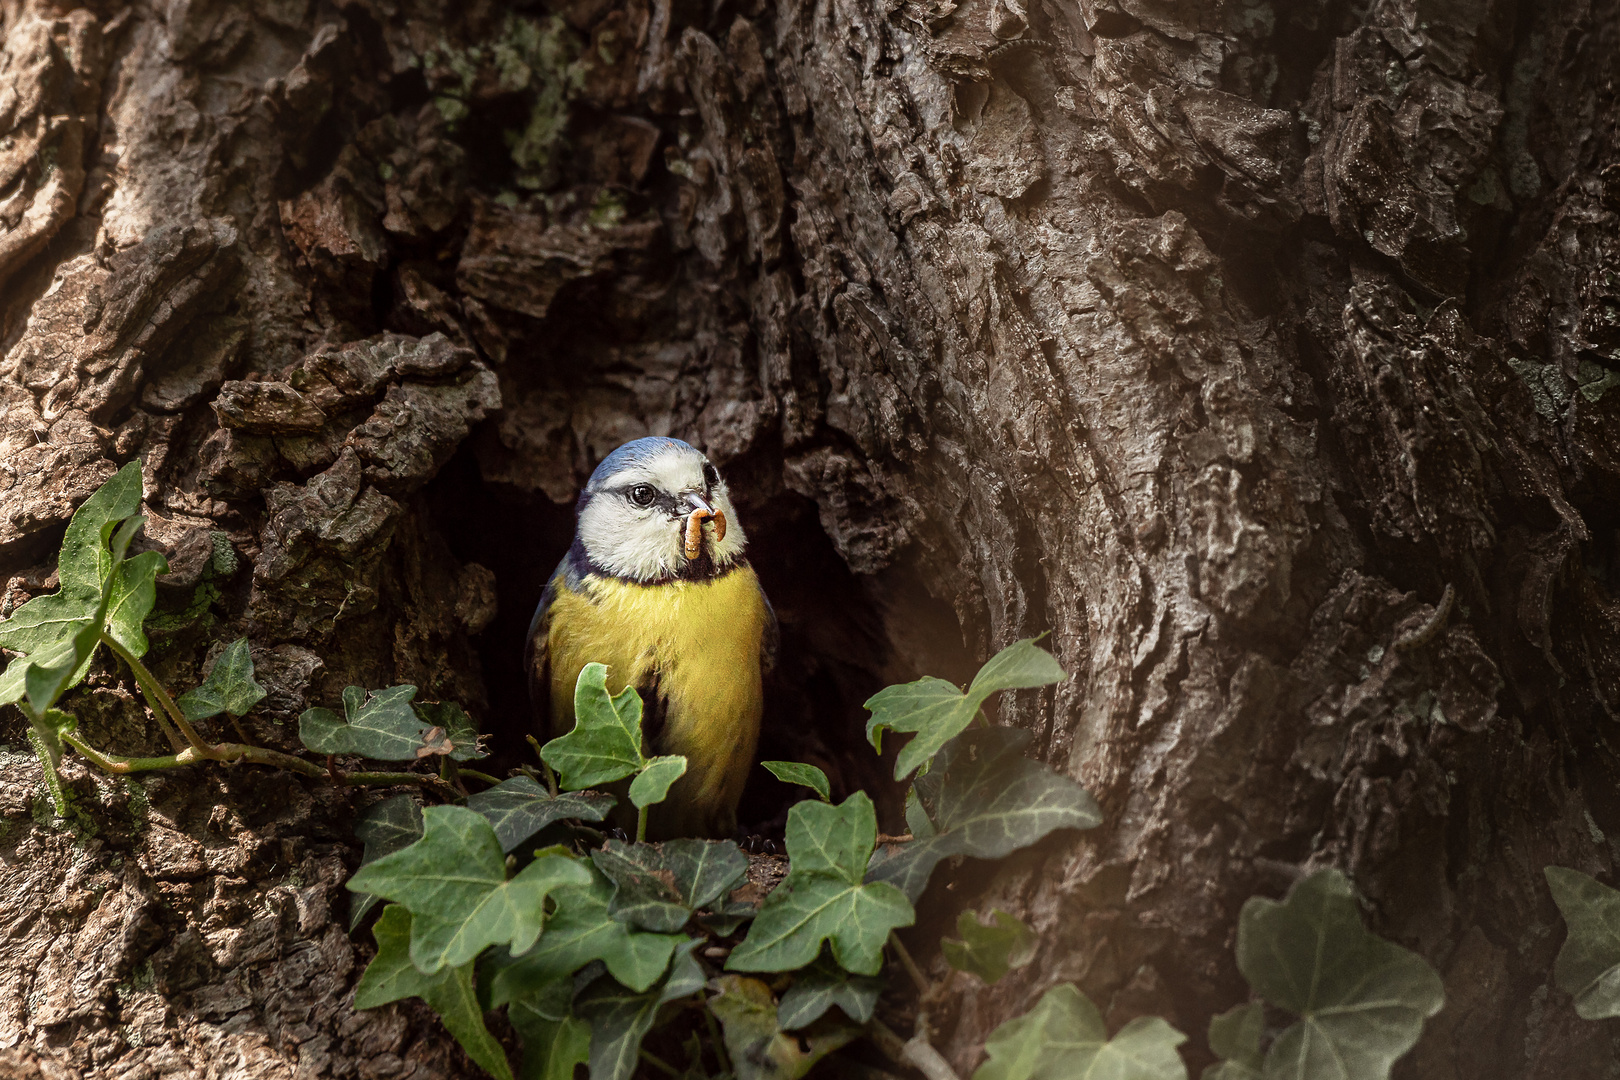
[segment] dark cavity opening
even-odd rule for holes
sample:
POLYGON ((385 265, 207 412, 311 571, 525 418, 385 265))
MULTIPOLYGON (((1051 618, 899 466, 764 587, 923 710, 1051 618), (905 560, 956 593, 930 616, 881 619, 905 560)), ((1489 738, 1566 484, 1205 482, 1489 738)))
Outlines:
MULTIPOLYGON (((952 610, 929 595, 919 575, 898 569, 873 578, 852 573, 823 529, 814 503, 765 479, 780 469, 779 451, 759 451, 723 467, 750 539, 749 555, 781 624, 781 645, 775 671, 768 679, 758 759, 803 761, 821 767, 831 779, 835 800, 864 789, 878 802, 881 828, 889 832, 903 831, 903 788, 891 779, 896 740, 889 739, 881 759, 864 739, 865 699, 885 685, 930 673, 961 681, 973 671, 952 610)), ((499 611, 492 623, 474 638, 488 694, 488 715, 476 718, 491 736, 490 771, 500 774, 534 757, 523 736, 533 733, 522 654, 529 623, 544 586, 574 536, 573 504, 555 504, 545 494, 487 482, 479 470, 475 447, 482 433, 476 431, 423 494, 434 522, 459 560, 483 565, 495 574, 499 611)), ((738 814, 742 833, 780 840, 788 808, 807 793, 754 768, 738 814)))

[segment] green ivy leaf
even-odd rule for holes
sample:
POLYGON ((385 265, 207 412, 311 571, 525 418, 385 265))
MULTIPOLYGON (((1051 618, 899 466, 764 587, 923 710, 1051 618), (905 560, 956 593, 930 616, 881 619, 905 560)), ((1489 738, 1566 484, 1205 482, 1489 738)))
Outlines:
POLYGON ((959 916, 957 925, 961 940, 943 939, 941 945, 945 959, 951 967, 977 975, 986 984, 994 984, 1011 969, 1024 966, 1033 958, 1036 939, 1032 931, 1019 919, 999 909, 992 912, 992 922, 990 926, 983 925, 972 911, 963 911, 959 916))
POLYGON ((690 939, 682 944, 675 954, 668 973, 658 986, 641 993, 626 988, 612 978, 600 977, 583 990, 576 1000, 576 1010, 591 1024, 589 1064, 591 1080, 628 1080, 636 1071, 641 1043, 655 1024, 660 1006, 702 990, 706 980, 701 968, 691 954, 703 939, 690 939))
POLYGON ((809 764, 786 761, 765 761, 760 764, 778 779, 784 782, 811 788, 823 802, 830 802, 830 784, 823 770, 809 764))
POLYGON ((711 985, 720 992, 709 1001, 709 1008, 722 1024, 728 1054, 736 1069, 737 1080, 799 1080, 822 1057, 846 1044, 861 1033, 861 1028, 847 1024, 829 1024, 812 1034, 799 1038, 786 1034, 778 1024, 778 1011, 769 987, 758 979, 729 975, 720 977, 711 985))
POLYGON ((739 971, 783 971, 803 967, 815 959, 824 940, 831 940, 834 958, 848 971, 873 976, 881 969, 881 950, 891 930, 914 922, 913 907, 899 890, 884 883, 862 884, 863 873, 876 839, 876 818, 870 798, 863 792, 855 792, 839 806, 805 801, 791 807, 786 832, 789 874, 766 898, 746 938, 730 955, 726 968, 739 971))
POLYGON ((486 1028, 475 990, 473 961, 426 975, 413 965, 408 952, 412 933, 412 915, 398 904, 388 906, 373 929, 379 952, 362 976, 355 993, 354 1006, 365 1010, 408 997, 421 997, 440 1017, 441 1021, 474 1061, 500 1080, 513 1080, 503 1049, 486 1028))
POLYGON ((576 683, 575 702, 576 723, 571 731, 545 744, 540 751, 541 759, 558 772, 564 790, 578 790, 602 785, 631 775, 643 767, 641 723, 642 703, 634 689, 628 687, 615 698, 606 691, 606 667, 598 662, 584 665, 576 683))
POLYGON ((116 562, 108 543, 119 525, 139 513, 143 491, 140 461, 130 461, 94 493, 76 510, 64 536, 58 559, 58 574, 62 593, 68 597, 98 598, 116 562))
POLYGON ((166 559, 160 552, 148 551, 126 560, 120 560, 109 575, 110 601, 104 623, 108 634, 137 657, 143 657, 150 646, 142 628, 156 601, 155 576, 169 571, 166 559))
POLYGON ((307 749, 322 754, 356 755, 382 761, 415 761, 428 727, 410 706, 417 687, 400 685, 375 692, 366 701, 364 689, 350 686, 343 691, 345 718, 340 718, 327 708, 311 708, 300 716, 299 737, 307 749))
POLYGON ((639 810, 661 802, 666 798, 670 786, 687 771, 687 757, 679 755, 658 756, 648 760, 631 784, 628 792, 631 803, 639 810))
POLYGON ((427 726, 441 728, 454 748, 449 755, 453 760, 460 762, 482 759, 489 755, 480 746, 481 737, 465 712, 456 702, 438 702, 426 703, 416 702, 412 707, 427 726))
POLYGON ((1574 997, 1576 1013, 1584 1019, 1595 1020, 1620 1015, 1620 911, 1620 891, 1605 886, 1590 876, 1568 868, 1550 866, 1543 870, 1555 901, 1568 925, 1567 938, 1557 957, 1553 973, 1556 984, 1574 997))
POLYGON ((808 1027, 836 1005, 851 1020, 864 1024, 871 1020, 884 984, 881 979, 863 976, 853 976, 839 968, 823 950, 812 965, 794 974, 793 984, 782 997, 777 1009, 777 1022, 782 1029, 792 1031, 808 1027))
POLYGON ((223 712, 239 717, 244 715, 266 696, 266 690, 254 680, 254 667, 247 638, 239 638, 220 652, 203 683, 180 697, 177 703, 188 720, 208 719, 223 712))
POLYGON ((610 839, 590 857, 595 865, 614 885, 608 912, 613 918, 648 931, 671 933, 682 929, 695 909, 708 905, 741 883, 748 871, 748 858, 733 841, 678 839, 659 844, 630 844, 610 839))
POLYGON ((905 819, 914 839, 925 840, 935 835, 937 830, 917 795, 915 785, 908 787, 904 807, 905 819))
POLYGON ((1021 729, 995 727, 965 732, 942 750, 927 774, 913 784, 937 831, 932 835, 882 849, 872 863, 866 880, 892 883, 914 901, 921 896, 934 867, 943 859, 958 855, 995 859, 1032 844, 1059 828, 1089 829, 1101 823, 1101 809, 1086 789, 1022 754, 1033 736, 1021 729))
POLYGON ((872 714, 867 723, 867 738, 881 752, 881 736, 884 729, 915 733, 915 737, 902 749, 896 761, 895 779, 903 779, 933 757, 946 743, 966 729, 988 698, 999 691, 1034 688, 1062 681, 1067 675, 1056 660, 1031 639, 1019 640, 990 659, 978 672, 965 694, 947 681, 932 677, 885 688, 864 704, 872 714))
MULTIPOLYGON (((58 556, 59 591, 30 599, 0 624, 0 647, 29 655, 60 646, 77 634, 81 623, 93 620, 116 562, 108 544, 120 524, 138 513, 142 494, 140 464, 132 461, 106 482, 81 505, 71 519, 58 556)), ((16 677, 20 689, 22 676, 20 670, 16 677)))
POLYGON ((359 869, 347 883, 351 891, 372 893, 406 905, 414 917, 411 941, 411 961, 426 974, 467 963, 490 945, 510 945, 516 954, 530 949, 542 931, 545 898, 555 887, 588 883, 592 879, 588 866, 564 854, 543 854, 507 882, 504 856, 491 826, 480 815, 461 806, 439 806, 424 810, 424 835, 418 842, 359 869))
POLYGON ((97 622, 86 622, 65 647, 47 651, 45 656, 25 658, 18 662, 21 666, 28 713, 32 719, 39 720, 45 717, 57 700, 76 679, 75 673, 88 662, 100 640, 100 628, 97 622))
MULTIPOLYGON (((145 519, 137 516, 126 519, 118 528, 109 545, 110 570, 97 602, 88 619, 78 624, 70 637, 35 654, 13 661, 0 679, 0 702, 11 703, 26 697, 25 712, 38 729, 57 700, 66 690, 84 677, 99 641, 112 599, 112 591, 106 585, 119 570, 130 542, 145 519)), ((55 770, 53 762, 41 762, 47 770, 55 770)))
POLYGON ((591 1025, 576 1017, 568 1016, 558 1020, 546 1019, 516 1004, 508 1008, 508 1018, 522 1040, 523 1057, 518 1080, 573 1080, 576 1066, 589 1062, 591 1025))
POLYGON ((0 647, 24 654, 31 655, 59 645, 73 636, 84 623, 92 619, 98 601, 95 595, 89 598, 70 596, 60 591, 35 597, 14 610, 11 616, 0 623, 0 647))
MULTIPOLYGON (((422 809, 411 795, 402 794, 378 802, 362 811, 354 825, 355 836, 364 844, 361 867, 369 865, 382 857, 403 849, 421 838, 423 831, 422 809)), ((367 913, 381 898, 370 894, 354 893, 351 897, 350 931, 356 929, 367 913)))
POLYGON ((758 905, 749 902, 726 897, 715 902, 709 906, 709 911, 698 914, 698 920, 701 925, 720 938, 728 937, 744 923, 752 920, 758 914, 758 905))
POLYGON ((1309 1076, 1314 1080, 1386 1080, 1394 1062, 1416 1043, 1425 1019, 1440 1010, 1445 997, 1439 976, 1419 955, 1365 931, 1347 878, 1338 871, 1326 868, 1297 883, 1282 902, 1252 896, 1240 914, 1236 950, 1238 967, 1253 989, 1271 1004, 1302 1017, 1275 1040, 1265 1058, 1264 1075, 1269 1078, 1309 1076))
POLYGON ((1102 1019, 1093 1003, 1070 982, 1049 989, 1032 1011, 1001 1024, 984 1045, 988 1058, 972 1075, 972 1080, 1067 1080, 1071 1078, 1107 1078, 1111 1080, 1186 1080, 1187 1070, 1176 1048, 1187 1038, 1160 1017, 1139 1017, 1129 1022, 1110 1040, 1102 1019))
MULTIPOLYGON (((107 570, 99 592, 85 601, 85 615, 81 619, 56 625, 53 630, 62 636, 42 645, 33 652, 10 662, 0 678, 0 704, 15 703, 27 699, 26 710, 36 725, 61 694, 82 679, 87 672, 113 599, 111 584, 123 561, 129 544, 145 519, 135 515, 117 524, 117 528, 103 553, 107 559, 107 570)), ((54 762, 47 762, 45 767, 54 769, 54 762)))
POLYGON ((494 828, 504 852, 510 853, 547 826, 562 820, 601 821, 617 801, 611 796, 594 792, 551 794, 531 777, 525 775, 512 778, 468 797, 466 805, 486 818, 494 828))
POLYGON ((602 960, 613 978, 638 993, 649 989, 668 968, 672 952, 684 938, 678 934, 642 933, 608 914, 613 887, 605 878, 593 873, 589 884, 558 889, 553 897, 557 907, 537 945, 494 976, 492 994, 503 1001, 521 995, 520 986, 531 986, 578 971, 593 960, 602 960))
POLYGON ((1264 1026, 1264 1006, 1259 1003, 1247 1003, 1212 1018, 1209 1025, 1208 1041, 1211 1051, 1222 1060, 1204 1070, 1200 1080, 1262 1080, 1263 1057, 1260 1044, 1264 1026))

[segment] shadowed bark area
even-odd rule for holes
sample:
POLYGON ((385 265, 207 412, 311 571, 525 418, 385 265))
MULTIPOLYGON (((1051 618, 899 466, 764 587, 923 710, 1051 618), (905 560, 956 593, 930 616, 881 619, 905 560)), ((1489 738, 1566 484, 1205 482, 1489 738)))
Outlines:
MULTIPOLYGON (((264 745, 295 750, 296 715, 348 686, 408 682, 464 705, 515 762, 525 724, 518 656, 530 609, 569 536, 573 498, 596 460, 649 431, 688 438, 726 470, 785 635, 762 754, 822 765, 839 794, 872 787, 896 830, 898 802, 861 738, 861 700, 879 685, 925 672, 961 680, 1000 645, 1044 631, 1072 680, 1003 701, 998 720, 1032 728, 1040 754, 1098 794, 1106 824, 958 882, 924 908, 914 943, 923 958, 964 903, 1016 912, 1041 935, 1035 961, 989 991, 934 959, 936 1042, 965 1073, 991 1030, 1060 980, 1075 980, 1117 1025, 1153 1013, 1184 1029, 1196 1073, 1208 1017, 1248 996, 1231 956, 1239 906, 1329 864, 1354 878, 1374 930, 1417 951, 1444 974, 1448 1001, 1397 1075, 1448 1078, 1599 1076, 1620 1054, 1613 1025, 1582 1023, 1549 976, 1563 931, 1540 874, 1549 863, 1608 873, 1620 819, 1620 770, 1608 742, 1620 690, 1620 152, 1616 139, 1620 7, 1608 0, 1376 0, 1365 4, 1084 0, 688 4, 669 0, 445 5, 374 0, 70 5, 0 0, 0 556, 5 610, 53 586, 53 550, 74 507, 127 460, 145 463, 149 544, 168 553, 151 662, 179 689, 199 678, 217 644, 246 633, 271 698, 244 723, 264 745)), ((343 879, 358 860, 349 825, 367 796, 267 770, 200 767, 138 783, 112 782, 69 760, 79 820, 53 823, 30 755, 0 757, 0 1065, 43 1077, 475 1076, 424 1009, 347 1005, 370 948, 347 938, 343 879)), ((106 657, 68 704, 93 742, 122 753, 159 745, 127 677, 106 657)), ((754 829, 779 827, 785 792, 763 775, 743 807, 754 829)))

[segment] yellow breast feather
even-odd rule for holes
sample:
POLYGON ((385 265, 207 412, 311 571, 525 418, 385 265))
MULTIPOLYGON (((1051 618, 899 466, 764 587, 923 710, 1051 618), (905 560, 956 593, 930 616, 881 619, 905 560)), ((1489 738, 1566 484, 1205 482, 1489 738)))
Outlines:
POLYGON ((650 817, 661 835, 724 835, 735 829, 731 817, 753 759, 763 707, 761 648, 769 613, 754 571, 745 565, 710 580, 643 585, 593 575, 585 577, 577 591, 560 588, 551 605, 548 643, 554 736, 573 726, 573 691, 581 668, 592 661, 606 664, 609 693, 655 685, 668 710, 654 753, 686 754, 689 770, 650 817))

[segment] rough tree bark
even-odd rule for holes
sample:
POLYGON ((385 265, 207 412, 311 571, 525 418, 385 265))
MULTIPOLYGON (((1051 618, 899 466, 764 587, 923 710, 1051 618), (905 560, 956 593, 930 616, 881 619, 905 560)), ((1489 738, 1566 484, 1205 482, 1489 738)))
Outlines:
MULTIPOLYGON (((271 695, 249 734, 291 749, 291 718, 349 685, 407 681, 465 704, 515 757, 522 714, 517 652, 528 609, 567 538, 571 497, 595 460, 625 438, 655 430, 693 440, 729 470, 784 626, 786 663, 767 746, 825 766, 843 790, 883 783, 859 741, 860 699, 879 683, 922 671, 959 677, 997 646, 1044 630, 1074 679, 1000 710, 1102 800, 1108 823, 1005 865, 987 887, 960 881, 923 921, 991 900, 1037 927, 1039 959, 987 993, 955 975, 934 1014, 948 1055, 965 1071, 990 1030, 1058 980, 1075 979, 1118 1022, 1156 1012, 1189 1033, 1196 1070, 1206 1018, 1246 996, 1230 954, 1239 905, 1326 864, 1353 876, 1375 929, 1417 950, 1445 975, 1448 1000, 1401 1074, 1440 1078, 1597 1076, 1620 1056, 1614 1025, 1581 1023, 1548 978, 1562 932, 1539 872, 1550 863, 1609 872, 1620 818, 1613 731, 1620 683, 1620 153, 1616 140, 1620 7, 1611 0, 1093 0, 559 1, 543 4, 298 0, 63 3, 0 1, 0 563, 7 609, 50 585, 52 550, 72 509, 123 461, 144 461, 152 543, 170 554, 154 654, 160 673, 184 685, 218 643, 245 632, 271 695), (1421 635, 1448 591, 1456 599, 1437 635, 1421 635)), ((69 765, 83 820, 53 823, 14 714, 0 768, 0 1071, 51 1077, 472 1076, 422 1010, 353 1011, 345 1002, 367 954, 343 929, 356 794, 265 770, 206 768, 124 784, 69 765)), ((145 713, 109 659, 70 704, 94 739, 124 752, 154 745, 145 713)), ((764 789, 747 806, 762 829, 782 809, 764 789)))

